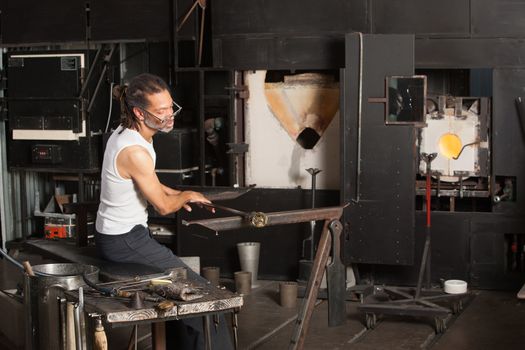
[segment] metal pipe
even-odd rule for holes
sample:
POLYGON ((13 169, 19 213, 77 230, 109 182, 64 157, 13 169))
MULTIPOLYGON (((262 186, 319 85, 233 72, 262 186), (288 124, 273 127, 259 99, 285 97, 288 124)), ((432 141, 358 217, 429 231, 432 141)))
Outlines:
POLYGON ((426 164, 426 234, 424 247, 420 267, 415 295, 415 299, 419 299, 421 290, 422 283, 425 272, 427 272, 428 278, 427 284, 430 284, 430 263, 429 259, 430 249, 430 241, 431 215, 431 162, 437 157, 437 153, 428 154, 422 153, 422 157, 426 164))
POLYGON ((65 298, 58 297, 59 316, 60 330, 60 336, 59 343, 60 349, 64 350, 68 349, 66 348, 67 340, 67 311, 66 307, 67 301, 65 298))
POLYGON ((174 86, 175 77, 175 73, 174 54, 176 45, 175 44, 175 27, 174 29, 175 23, 174 4, 175 0, 168 0, 168 28, 169 26, 168 35, 168 85, 172 87, 174 86))
MULTIPOLYGON (((109 63, 111 60, 116 49, 117 45, 113 44, 115 45, 112 45, 111 49, 106 59, 105 58, 105 63, 102 71, 96 85, 95 89, 91 98, 90 103, 87 109, 88 114, 91 110, 98 94, 101 85, 108 67, 109 63)), ((93 66, 95 65, 94 63, 93 66)))
POLYGON ((456 156, 452 157, 453 160, 458 160, 461 155, 466 147, 467 147, 479 144, 482 142, 478 140, 479 141, 473 141, 475 142, 468 143, 463 146, 460 151, 456 156))
POLYGON ((74 312, 75 330, 75 335, 77 350, 83 350, 84 341, 83 340, 83 326, 81 318, 81 314, 83 313, 84 302, 83 293, 83 289, 81 286, 78 291, 79 299, 78 303, 75 306, 74 312))
POLYGON ((74 323, 75 315, 74 317, 75 311, 75 307, 73 302, 67 302, 66 309, 66 317, 67 321, 66 326, 66 349, 69 350, 75 350, 76 348, 75 325, 75 321, 74 323))
POLYGON ((34 348, 35 343, 33 321, 33 316, 31 298, 31 289, 30 291, 31 286, 30 277, 28 274, 24 274, 24 305, 25 321, 26 325, 25 330, 25 349, 30 350, 34 348))
MULTIPOLYGON (((95 64, 92 64, 89 69, 88 74, 81 89, 78 99, 82 99, 87 89, 89 82, 94 71, 95 64)), ((97 52, 93 61, 94 63, 98 61, 100 55, 103 49, 104 45, 102 45, 97 51, 97 52)))
MULTIPOLYGON (((305 170, 311 175, 311 192, 312 190, 311 199, 311 208, 314 209, 316 205, 316 178, 317 174, 321 172, 321 170, 317 168, 309 168, 305 170)), ((314 255, 315 251, 314 247, 315 237, 315 231, 316 221, 310 221, 310 237, 306 240, 310 240, 310 255, 306 258, 309 260, 313 260, 314 255)))
POLYGON ((356 185, 355 183, 356 190, 356 194, 355 201, 358 203, 360 200, 360 184, 361 162, 361 137, 362 107, 362 103, 363 68, 363 35, 360 31, 358 34, 359 38, 359 68, 358 83, 359 81, 358 90, 358 119, 357 130, 358 134, 357 141, 357 156, 356 163, 357 161, 356 180, 356 185))

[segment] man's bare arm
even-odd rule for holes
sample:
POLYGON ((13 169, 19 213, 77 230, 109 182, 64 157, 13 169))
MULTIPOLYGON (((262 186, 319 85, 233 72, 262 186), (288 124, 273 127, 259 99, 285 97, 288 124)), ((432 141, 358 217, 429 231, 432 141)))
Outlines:
POLYGON ((202 202, 207 203, 211 202, 201 194, 193 191, 186 191, 182 192, 171 189, 161 184, 155 172, 153 161, 148 152, 142 146, 131 146, 121 151, 117 159, 117 165, 119 173, 126 178, 131 178, 145 197, 161 215, 166 215, 177 211, 184 207, 187 211, 192 211, 188 203, 195 203, 202 202), (165 189, 169 189, 172 194, 167 194, 165 189))
POLYGON ((177 190, 169 187, 161 183, 161 185, 164 191, 167 195, 177 195, 181 193, 182 191, 177 190))

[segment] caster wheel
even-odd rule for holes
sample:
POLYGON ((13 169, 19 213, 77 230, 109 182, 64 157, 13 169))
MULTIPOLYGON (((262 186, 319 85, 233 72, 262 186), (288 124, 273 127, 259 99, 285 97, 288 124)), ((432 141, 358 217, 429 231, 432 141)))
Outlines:
POLYGON ((376 315, 374 314, 367 313, 366 316, 366 328, 369 329, 374 329, 376 325, 377 321, 376 315))
POLYGON ((456 303, 453 303, 452 307, 452 311, 454 315, 457 315, 460 311, 460 309, 459 302, 454 302, 456 303))
POLYGON ((452 305, 452 308, 453 314, 457 314, 461 312, 463 309, 463 304, 461 300, 456 302, 452 305))
POLYGON ((441 334, 445 332, 446 328, 446 326, 445 319, 439 318, 437 317, 433 320, 435 320, 435 330, 436 334, 441 334))

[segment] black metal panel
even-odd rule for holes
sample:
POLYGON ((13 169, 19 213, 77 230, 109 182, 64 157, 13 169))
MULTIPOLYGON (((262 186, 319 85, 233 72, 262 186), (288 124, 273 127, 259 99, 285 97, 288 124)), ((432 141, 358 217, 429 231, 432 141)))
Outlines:
POLYGON ((11 169, 15 168, 45 172, 79 172, 86 171, 93 172, 99 170, 101 165, 99 151, 101 144, 100 137, 94 136, 90 138, 84 137, 77 141, 34 140, 10 140, 7 145, 8 164, 11 169), (32 158, 34 147, 41 147, 45 146, 56 147, 60 161, 38 161, 32 158))
POLYGON ((385 126, 384 121, 384 105, 368 103, 368 98, 385 96, 385 77, 389 75, 412 75, 414 71, 413 60, 413 35, 363 35, 362 51, 362 60, 360 60, 360 36, 356 34, 348 34, 346 41, 346 65, 344 81, 344 116, 342 126, 343 143, 342 148, 342 200, 351 204, 344 213, 345 233, 344 259, 347 264, 352 262, 403 265, 412 264, 414 254, 415 170, 415 129, 411 126, 385 126), (362 64, 362 94, 359 89, 359 65, 362 64), (358 100, 362 99, 362 115, 359 115, 358 100), (389 60, 383 58, 387 51, 389 60))
POLYGON ((61 99, 77 96, 80 92, 81 86, 80 78, 81 74, 81 56, 88 52, 71 52, 76 56, 69 57, 64 55, 70 52, 54 53, 38 52, 42 56, 38 57, 30 57, 36 53, 25 51, 27 52, 9 52, 8 57, 9 91, 11 96, 16 96, 17 98, 36 97, 54 98, 61 99), (50 81, 53 85, 53 88, 49 88, 50 81), (49 53, 49 58, 44 55, 49 53), (32 81, 32 85, 27 83, 32 81), (34 78, 38 76, 38 80, 34 78))
POLYGON ((436 35, 460 35, 464 36, 468 35, 470 29, 468 19, 470 15, 469 0, 446 0, 436 1, 406 0, 402 1, 380 0, 372 0, 372 23, 373 33, 406 33, 436 35))
POLYGON ((285 37, 276 37, 226 38, 214 39, 213 46, 214 66, 235 69, 247 70, 252 69, 329 69, 340 68, 344 66, 344 38, 342 34, 338 36, 285 37))
POLYGON ((85 68, 81 64, 83 57, 87 56, 87 52, 65 52, 9 52, 7 69, 9 106, 8 111, 10 122, 10 130, 17 129, 73 130, 78 133, 81 129, 81 119, 79 94, 81 89, 81 76, 85 68), (75 56, 66 56, 70 54, 75 56))
POLYGON ((91 39, 95 41, 105 41, 147 39, 167 40, 169 32, 169 1, 165 0, 150 0, 146 1, 136 0, 92 0, 90 3, 90 10, 91 39))
MULTIPOLYGON (((469 280, 470 266, 470 213, 433 212, 431 222, 431 280, 434 284, 442 279, 454 279, 469 280)), ((426 212, 416 212, 415 245, 415 257, 413 266, 382 266, 376 267, 375 280, 377 284, 406 285, 416 285, 426 233, 426 212)))
POLYGON ((472 35, 486 37, 523 37, 525 32, 525 23, 522 18, 525 12, 525 2, 521 1, 482 0, 471 0, 471 13, 472 35))
MULTIPOLYGON (((201 266, 220 266, 222 275, 231 275, 240 269, 236 243, 241 242, 261 242, 261 247, 259 263, 259 276, 263 279, 296 279, 298 275, 298 262, 301 257, 302 240, 308 236, 310 231, 310 223, 276 226, 257 229, 237 230, 216 233, 198 225, 186 226, 179 225, 178 232, 178 244, 177 251, 179 256, 201 256, 201 266)), ((311 191, 296 189, 279 189, 255 188, 246 194, 234 200, 219 202, 229 207, 247 211, 275 212, 310 207, 311 191)), ((217 216, 232 216, 219 210, 214 214, 210 214, 207 210, 195 208, 191 213, 180 211, 178 217, 185 220, 195 220, 217 216)), ((321 190, 316 192, 316 202, 319 207, 338 205, 338 191, 331 191, 321 190)))
POLYGON ((44 1, 26 0, 4 0, 0 2, 1 20, 0 28, 1 32, 1 45, 4 46, 34 43, 60 42, 75 41, 83 41, 86 37, 85 28, 86 22, 85 5, 86 1, 80 0, 48 0, 44 1))
POLYGON ((156 162, 157 175, 162 183, 170 187, 175 188, 179 185, 191 185, 197 183, 199 170, 198 153, 198 135, 196 129, 186 128, 177 128, 168 133, 157 133, 154 137, 153 144, 157 155, 156 162))
POLYGON ((216 0, 212 2, 213 30, 214 38, 225 36, 278 33, 282 35, 303 35, 309 33, 319 34, 336 32, 343 33, 354 31, 363 31, 366 26, 367 0, 350 0, 346 1, 334 0, 297 0, 277 1, 255 0, 248 1, 242 0, 216 0))
POLYGON ((365 31, 367 27, 368 0, 353 0, 347 1, 331 0, 319 2, 315 0, 267 1, 262 0, 244 1, 216 0, 212 4, 213 66, 237 69, 329 69, 344 67, 344 34, 353 31, 365 31))
POLYGON ((516 202, 499 203, 498 208, 501 204, 505 204, 505 209, 523 215, 525 207, 525 136, 522 131, 519 117, 516 106, 516 98, 520 96, 523 98, 525 95, 524 89, 525 85, 525 69, 494 69, 493 74, 494 93, 493 100, 493 127, 495 131, 492 136, 493 168, 493 173, 497 176, 516 176, 516 202))
POLYGON ((523 62, 522 57, 525 57, 525 46, 522 39, 486 39, 475 38, 471 39, 416 39, 415 51, 416 67, 421 68, 479 68, 502 67, 523 66, 523 62))
MULTIPOLYGON (((505 234, 525 234, 525 220, 513 216, 491 213, 483 213, 433 212, 431 228, 432 241, 431 264, 432 282, 436 283, 442 279, 459 279, 467 281, 472 288, 516 290, 525 282, 525 275, 518 271, 508 271, 506 255, 510 249, 505 241, 505 234)), ((414 285, 417 280, 417 276, 425 234, 425 212, 416 212, 416 232, 415 237, 416 257, 414 266, 366 265, 359 265, 359 271, 363 281, 370 280, 377 284, 404 285, 414 285)))
POLYGON ((178 128, 166 133, 157 133, 153 138, 153 144, 157 155, 156 164, 156 169, 174 169, 179 170, 191 168, 197 166, 197 156, 195 151, 199 148, 196 147, 197 141, 197 130, 188 128, 178 128))
MULTIPOLYGON (((511 235, 518 234, 522 236, 525 235, 525 220, 515 216, 509 216, 493 214, 492 215, 474 216, 471 221, 471 229, 472 233, 471 244, 471 267, 470 282, 473 287, 482 288, 515 290, 519 289, 525 281, 525 275, 519 266, 514 272, 509 269, 508 253, 512 250, 505 238, 506 235, 511 235)), ((520 254, 522 247, 518 247, 516 254, 520 254)))
POLYGON ((109 83, 104 78, 96 98, 94 94, 96 84, 102 69, 100 62, 89 62, 95 56, 93 52, 83 51, 64 51, 20 51, 8 53, 7 84, 9 128, 8 151, 8 163, 10 168, 21 168, 42 171, 97 171, 100 167, 100 137, 92 136, 100 133, 106 125, 109 111, 109 83), (87 68, 83 73, 79 63, 83 54, 86 68, 92 65, 93 71, 85 95, 91 97, 92 108, 90 113, 82 114, 79 96, 81 88, 81 74, 87 75, 87 68), (85 133, 77 139, 69 141, 58 133, 43 135, 38 134, 44 131, 61 130, 71 136, 75 133, 85 133), (35 147, 43 150, 52 149, 56 157, 50 162, 45 155, 42 159, 35 158, 35 147), (21 139, 13 140, 11 131, 32 130, 32 135, 27 140, 21 139))
MULTIPOLYGON (((472 215, 470 213, 438 212, 431 212, 431 265, 432 281, 438 281, 441 279, 455 279, 468 280, 470 263, 470 219, 472 215)), ((416 216, 416 233, 418 240, 423 241, 426 233, 426 212, 418 212, 416 216)), ((422 244, 416 252, 416 266, 419 267, 423 247, 422 244)))

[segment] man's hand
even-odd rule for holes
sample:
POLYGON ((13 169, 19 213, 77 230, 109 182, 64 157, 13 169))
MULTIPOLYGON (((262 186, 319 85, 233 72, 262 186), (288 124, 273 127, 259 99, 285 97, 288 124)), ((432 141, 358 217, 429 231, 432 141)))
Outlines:
MULTIPOLYGON (((192 191, 183 191, 185 192, 181 192, 181 195, 185 196, 185 202, 183 206, 186 211, 191 212, 192 210, 191 206, 187 203, 197 203, 197 204, 201 203, 205 203, 209 204, 212 202, 205 197, 205 196, 200 193, 192 191)), ((213 209, 212 212, 216 212, 213 209)))

